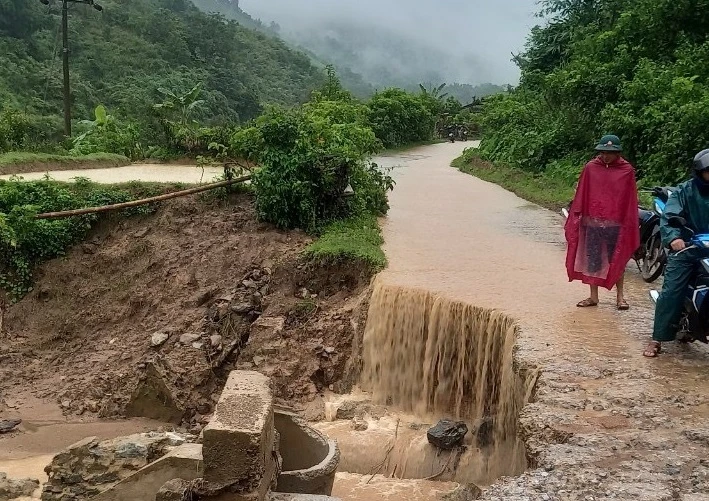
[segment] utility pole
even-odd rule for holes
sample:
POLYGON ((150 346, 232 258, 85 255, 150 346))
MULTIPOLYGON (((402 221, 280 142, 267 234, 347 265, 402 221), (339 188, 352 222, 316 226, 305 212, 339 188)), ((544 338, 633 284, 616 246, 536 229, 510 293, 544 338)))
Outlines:
MULTIPOLYGON (((71 138, 71 99, 70 84, 69 61, 69 47, 68 24, 68 9, 69 3, 78 3, 90 5, 98 11, 102 11, 103 7, 92 0, 62 0, 62 18, 61 22, 62 36, 63 75, 63 97, 64 119, 64 133, 67 138, 71 138)), ((49 6, 50 0, 39 0, 42 3, 49 6)))

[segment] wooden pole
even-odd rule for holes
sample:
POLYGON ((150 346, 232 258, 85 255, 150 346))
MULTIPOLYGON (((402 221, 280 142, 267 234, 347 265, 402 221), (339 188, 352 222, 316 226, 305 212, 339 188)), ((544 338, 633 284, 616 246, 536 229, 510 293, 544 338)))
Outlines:
POLYGON ((57 219, 75 216, 105 212, 125 209, 162 201, 198 193, 232 185, 250 180, 253 176, 248 175, 231 180, 214 183, 207 185, 148 198, 144 199, 104 206, 79 209, 57 212, 38 214, 34 217, 37 219, 57 219))

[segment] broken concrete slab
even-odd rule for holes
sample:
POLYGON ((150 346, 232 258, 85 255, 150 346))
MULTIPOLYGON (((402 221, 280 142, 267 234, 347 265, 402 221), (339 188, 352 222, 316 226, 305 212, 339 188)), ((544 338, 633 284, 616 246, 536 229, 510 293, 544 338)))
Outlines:
MULTIPOLYGON (((42 497, 43 501, 63 501, 69 499, 86 499, 98 495, 162 457, 171 451, 170 442, 171 438, 165 433, 155 433, 151 432, 132 435, 99 442, 96 437, 90 437, 72 445, 55 456, 45 470, 49 477, 49 481, 44 486, 42 497)), ((154 494, 162 483, 155 488, 154 494)))
POLYGON ((250 371, 233 371, 228 379, 211 420, 203 431, 204 479, 211 490, 230 491, 225 499, 251 499, 263 499, 270 487, 276 474, 278 454, 274 454, 274 435, 273 396, 270 381, 267 377, 259 373, 250 371))
POLYGON ((154 501, 162 486, 171 480, 178 479, 189 481, 201 478, 203 473, 202 444, 187 443, 177 447, 164 456, 153 462, 100 493, 92 499, 96 501, 154 501))

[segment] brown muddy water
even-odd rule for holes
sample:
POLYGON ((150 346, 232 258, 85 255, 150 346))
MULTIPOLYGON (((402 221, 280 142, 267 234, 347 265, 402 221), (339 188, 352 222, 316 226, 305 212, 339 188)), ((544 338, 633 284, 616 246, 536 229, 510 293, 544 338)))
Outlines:
POLYGON ((493 419, 495 439, 482 448, 477 437, 467 441, 488 461, 476 478, 483 486, 502 476, 519 474, 525 465, 531 469, 522 476, 501 478, 485 491, 484 499, 708 499, 709 463, 709 429, 705 423, 709 415, 709 360, 704 346, 669 347, 659 360, 645 360, 640 354, 651 333, 653 310, 647 286, 629 264, 626 293, 632 309, 628 313, 615 310, 615 293, 604 292, 599 309, 577 309, 575 303, 589 294, 585 286, 568 282, 564 267, 564 243, 561 217, 525 201, 499 187, 452 169, 449 164, 467 144, 430 145, 399 156, 379 159, 380 166, 391 167, 397 185, 390 198, 392 208, 382 224, 389 267, 377 278, 364 340, 365 387, 378 399, 408 412, 465 419, 474 426, 482 419, 493 419), (528 449, 508 445, 517 431, 525 440, 528 449), (534 392, 532 386, 538 373, 542 374, 534 392))
MULTIPOLYGON (((705 347, 668 345, 660 360, 645 360, 640 354, 651 333, 653 307, 645 285, 631 265, 628 269, 626 294, 632 310, 619 313, 614 307, 615 293, 603 292, 599 308, 577 309, 575 303, 589 294, 583 285, 566 281, 562 217, 528 203, 503 189, 452 169, 449 163, 472 143, 445 143, 377 159, 378 164, 390 168, 397 183, 388 216, 381 220, 389 266, 375 281, 364 342, 363 388, 391 411, 379 419, 369 419, 368 431, 354 432, 347 421, 317 424, 318 428, 340 441, 343 459, 334 492, 344 500, 439 499, 445 481, 475 482, 486 487, 482 499, 529 500, 578 500, 623 499, 699 501, 709 499, 709 359, 705 347), (467 421, 472 432, 466 438, 467 450, 450 461, 451 453, 435 453, 425 440, 425 430, 443 416, 467 421)), ((117 182, 116 178, 84 170, 79 175, 103 182, 117 182)), ((159 180, 189 182, 180 175, 159 180)))
MULTIPOLYGON (((94 182, 104 184, 124 183, 130 181, 173 183, 196 184, 212 182, 223 175, 223 169, 219 167, 201 167, 185 165, 139 164, 133 164, 128 166, 111 168, 71 170, 46 172, 38 172, 19 174, 21 178, 29 181, 42 179, 47 175, 57 181, 72 182, 76 178, 86 178, 94 182)), ((9 179, 12 175, 1 175, 0 179, 9 179)))

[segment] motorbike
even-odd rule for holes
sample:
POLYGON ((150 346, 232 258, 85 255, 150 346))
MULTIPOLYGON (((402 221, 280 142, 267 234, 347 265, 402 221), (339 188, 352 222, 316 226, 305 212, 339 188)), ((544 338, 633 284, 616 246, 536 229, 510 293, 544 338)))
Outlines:
POLYGON ((455 136, 453 132, 450 132, 448 136, 450 142, 453 143, 455 142, 455 136))
MULTIPOLYGON (((697 341, 705 344, 709 344, 708 336, 709 332, 709 257, 700 261, 692 277, 686 293, 684 309, 678 328, 677 340, 684 343, 691 343, 697 341)), ((697 234, 687 226, 687 221, 680 217, 672 217, 667 221, 670 226, 681 229, 683 233, 691 236, 686 249, 692 248, 709 249, 709 234, 697 234)), ((650 290, 651 298, 656 305, 660 294, 657 290, 650 290)))
MULTIPOLYGON (((668 187, 657 187, 646 191, 653 195, 653 209, 638 207, 638 214, 641 245, 636 251, 633 257, 644 281, 648 283, 654 282, 663 274, 667 259, 667 251, 662 245, 660 233, 660 218, 667 202, 674 188, 668 187)), ((566 208, 562 209, 562 215, 568 219, 570 203, 566 208)))

